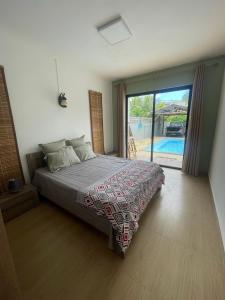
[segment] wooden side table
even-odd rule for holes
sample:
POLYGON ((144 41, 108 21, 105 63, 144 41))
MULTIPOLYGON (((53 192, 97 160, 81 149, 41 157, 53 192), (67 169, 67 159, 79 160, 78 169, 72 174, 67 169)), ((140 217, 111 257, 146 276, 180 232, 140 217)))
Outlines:
POLYGON ((6 222, 22 214, 28 210, 38 205, 39 204, 39 200, 37 190, 33 185, 29 184, 25 185, 21 191, 14 193, 6 193, 0 196, 0 208, 2 211, 3 220, 6 222))

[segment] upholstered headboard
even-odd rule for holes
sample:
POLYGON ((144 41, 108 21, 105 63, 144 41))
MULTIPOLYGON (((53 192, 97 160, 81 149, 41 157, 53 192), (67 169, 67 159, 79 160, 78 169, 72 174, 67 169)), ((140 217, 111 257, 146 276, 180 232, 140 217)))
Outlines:
POLYGON ((31 180, 33 177, 36 169, 37 169, 45 166, 44 159, 43 161, 44 156, 42 152, 37 152, 33 153, 30 153, 26 155, 28 166, 29 173, 31 180))

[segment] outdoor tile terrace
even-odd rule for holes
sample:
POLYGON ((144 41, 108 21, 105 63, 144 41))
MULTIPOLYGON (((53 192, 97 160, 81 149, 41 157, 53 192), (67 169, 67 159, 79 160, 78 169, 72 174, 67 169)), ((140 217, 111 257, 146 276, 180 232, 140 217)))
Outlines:
MULTIPOLYGON (((183 155, 180 155, 168 153, 153 152, 153 161, 161 165, 179 168, 183 167, 182 166, 183 155)), ((136 148, 136 155, 135 152, 130 152, 130 154, 129 158, 132 159, 137 159, 146 161, 150 161, 151 157, 151 152, 146 151, 145 149, 150 145, 151 145, 151 139, 149 138, 147 139, 140 140, 136 140, 134 141, 136 148)), ((167 138, 163 137, 155 137, 154 139, 154 143, 155 143, 164 139, 168 139, 168 136, 167 138)))

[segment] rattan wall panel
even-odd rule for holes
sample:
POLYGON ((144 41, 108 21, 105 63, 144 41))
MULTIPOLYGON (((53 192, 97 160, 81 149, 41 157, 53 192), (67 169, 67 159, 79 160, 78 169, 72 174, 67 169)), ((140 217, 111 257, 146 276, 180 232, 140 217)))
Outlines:
POLYGON ((4 69, 0 65, 0 191, 6 191, 7 189, 8 180, 11 178, 17 178, 24 182, 20 159, 19 157, 17 144, 12 115, 9 101, 6 83, 4 73, 4 69))
POLYGON ((103 154, 105 153, 104 148, 104 140, 103 121, 103 117, 102 100, 102 96, 101 92, 89 91, 89 97, 90 111, 91 123, 92 139, 93 149, 95 153, 103 154))

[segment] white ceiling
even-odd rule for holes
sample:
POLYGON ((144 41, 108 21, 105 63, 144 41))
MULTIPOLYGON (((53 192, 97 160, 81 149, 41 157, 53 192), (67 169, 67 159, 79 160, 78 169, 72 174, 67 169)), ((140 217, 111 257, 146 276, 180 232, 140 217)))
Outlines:
POLYGON ((111 79, 117 79, 194 61, 218 55, 225 53, 225 0, 115 0, 0 0, 0 25, 41 43, 51 48, 55 53, 60 52, 66 53, 69 57, 88 63, 91 69, 111 79), (132 38, 121 43, 111 46, 99 35, 95 27, 118 15, 122 16, 133 34, 132 38))

